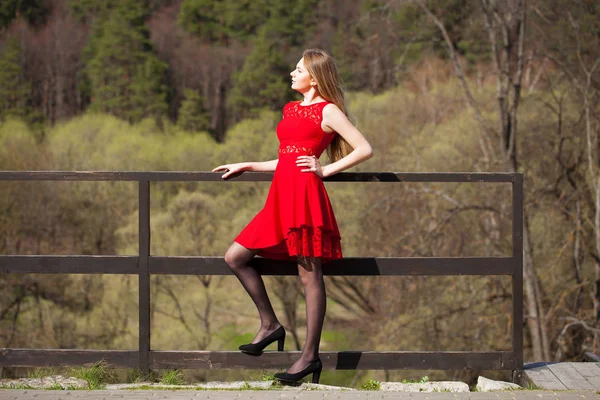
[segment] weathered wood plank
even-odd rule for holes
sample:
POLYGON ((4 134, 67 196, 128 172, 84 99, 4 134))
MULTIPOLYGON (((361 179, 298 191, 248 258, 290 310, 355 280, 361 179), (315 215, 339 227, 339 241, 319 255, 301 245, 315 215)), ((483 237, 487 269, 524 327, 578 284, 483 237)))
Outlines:
MULTIPOLYGON (((350 369, 437 369, 441 370, 456 369, 513 369, 517 366, 513 352, 479 352, 457 351, 441 352, 375 351, 326 351, 319 353, 325 369, 345 370, 350 369)), ((286 368, 302 354, 298 351, 281 352, 267 351, 260 357, 250 356, 237 351, 156 351, 150 350, 149 355, 150 369, 170 369, 174 368, 197 369, 241 368, 258 369, 273 368, 271 369, 286 368)), ((138 368, 138 350, 125 351, 120 350, 44 349, 1 348, 0 353, 0 366, 27 366, 31 367, 46 366, 90 365, 102 359, 114 367, 138 368)))
POLYGON ((106 274, 138 274, 138 256, 94 255, 0 255, 0 273, 49 273, 53 274, 57 273, 106 274))
MULTIPOLYGON (((442 370, 455 369, 516 369, 516 360, 512 352, 423 352, 388 351, 375 352, 371 351, 325 351, 319 353, 325 369, 350 370, 359 369, 363 370, 396 369, 438 369, 442 370)), ((250 368, 252 369, 286 368, 300 356, 301 352, 297 351, 284 352, 268 351, 259 357, 250 356, 237 351, 150 351, 150 358, 151 368, 166 369, 180 368, 185 369, 250 368)))
POLYGON ((600 363, 592 362, 567 362, 566 364, 572 366, 581 376, 586 377, 600 377, 600 363))
POLYGON ((553 390, 566 390, 567 388, 552 372, 547 366, 547 363, 540 362, 536 363, 530 363, 524 365, 524 373, 530 381, 534 383, 535 385, 544 389, 553 390))
MULTIPOLYGON (((323 266, 323 275, 365 276, 390 275, 395 276, 412 275, 511 275, 517 266, 511 257, 449 257, 445 258, 421 257, 362 257, 348 258, 330 262, 323 266)), ((0 255, 0 273, 33 273, 138 274, 138 256, 88 256, 78 255, 66 256, 0 255)), ((233 275, 222 257, 166 257, 148 256, 150 274, 215 275, 233 275)), ((297 265, 290 261, 282 261, 258 258, 252 262, 262 275, 297 275, 297 265)))
POLYGON ((512 349, 517 355, 519 365, 523 365, 523 219, 524 211, 523 188, 523 180, 521 175, 517 175, 512 187, 512 254, 514 273, 512 276, 512 292, 513 296, 512 303, 512 349))
MULTIPOLYGON (((383 257, 348 257, 343 259, 329 262, 323 266, 323 275, 361 276, 370 275, 510 275, 519 267, 512 257, 383 257)), ((233 273, 221 257, 162 257, 150 256, 150 274, 185 274, 229 275, 233 273)), ((261 258, 255 258, 252 263, 262 275, 298 275, 296 263, 289 261, 280 261, 261 258)))
MULTIPOLYGON (((50 180, 63 181, 198 181, 212 182, 223 181, 221 172, 161 171, 17 171, 0 171, 0 181, 50 180)), ((322 179, 328 182, 514 182, 517 176, 523 173, 483 172, 344 172, 322 179)), ((238 177, 229 179, 233 181, 272 181, 273 172, 246 172, 238 177)))
POLYGON ((113 367, 132 368, 138 368, 138 350, 110 350, 66 349, 39 349, 17 348, 0 348, 0 367, 6 367, 10 366, 29 367, 56 366, 90 366, 102 360, 108 365, 113 367))
POLYGON ((568 389, 594 389, 594 387, 570 365, 567 363, 557 363, 553 364, 549 364, 547 365, 550 370, 563 384, 568 389))
POLYGON ((600 363, 594 362, 574 362, 570 363, 565 363, 571 366, 583 377, 596 389, 600 389, 600 363))
POLYGON ((597 377, 586 377, 586 379, 596 390, 600 390, 600 376, 595 376, 597 377))
POLYGON ((149 260, 151 235, 150 230, 150 187, 148 181, 140 181, 139 184, 138 240, 139 266, 138 284, 139 338, 139 368, 146 380, 148 378, 149 366, 149 356, 151 332, 150 289, 149 260))

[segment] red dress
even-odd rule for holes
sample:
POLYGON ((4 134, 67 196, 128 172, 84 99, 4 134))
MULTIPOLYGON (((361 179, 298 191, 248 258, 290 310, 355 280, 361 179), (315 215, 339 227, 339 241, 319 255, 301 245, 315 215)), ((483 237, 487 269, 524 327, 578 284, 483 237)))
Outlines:
POLYGON ((323 263, 342 258, 341 238, 333 211, 322 179, 313 172, 300 172, 308 167, 296 165, 296 158, 301 155, 314 155, 318 158, 337 134, 324 132, 321 127, 323 107, 330 103, 326 101, 303 106, 297 101, 293 101, 284 106, 282 119, 277 126, 277 135, 280 143, 278 162, 264 207, 234 240, 248 249, 260 249, 258 256, 275 259, 296 260, 296 256, 305 256, 320 257, 323 263))

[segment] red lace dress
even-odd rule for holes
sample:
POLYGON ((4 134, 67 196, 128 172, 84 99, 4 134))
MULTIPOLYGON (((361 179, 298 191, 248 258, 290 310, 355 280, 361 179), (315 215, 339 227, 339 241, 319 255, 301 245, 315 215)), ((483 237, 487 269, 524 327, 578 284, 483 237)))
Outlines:
POLYGON ((333 211, 322 179, 313 172, 300 172, 308 167, 296 166, 296 158, 301 155, 314 155, 319 157, 337 134, 324 132, 321 127, 323 108, 330 102, 321 102, 302 107, 297 100, 284 106, 282 119, 277 126, 277 135, 280 143, 278 162, 264 207, 238 235, 234 240, 248 249, 260 249, 258 256, 276 259, 295 260, 297 256, 321 257, 323 263, 336 259, 342 258, 341 238, 333 211))

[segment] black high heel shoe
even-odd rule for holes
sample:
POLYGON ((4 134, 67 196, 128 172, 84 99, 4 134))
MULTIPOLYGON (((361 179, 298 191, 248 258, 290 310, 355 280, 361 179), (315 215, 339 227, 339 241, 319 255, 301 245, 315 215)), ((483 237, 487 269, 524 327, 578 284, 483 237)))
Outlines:
POLYGON ((242 352, 246 354, 255 356, 259 356, 263 353, 263 349, 272 343, 278 340, 278 351, 283 351, 286 333, 284 328, 281 326, 259 342, 255 343, 245 344, 238 347, 242 352))
POLYGON ((312 379, 312 383, 318 383, 322 369, 322 363, 319 357, 317 359, 311 362, 306 368, 299 372, 291 374, 286 372, 280 373, 275 373, 274 376, 277 379, 282 382, 290 383, 294 383, 299 381, 306 376, 311 373, 313 373, 312 379))

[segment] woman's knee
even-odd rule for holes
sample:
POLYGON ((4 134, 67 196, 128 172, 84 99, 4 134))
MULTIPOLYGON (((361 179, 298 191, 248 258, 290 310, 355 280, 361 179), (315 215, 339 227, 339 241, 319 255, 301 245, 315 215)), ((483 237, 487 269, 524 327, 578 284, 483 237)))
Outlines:
POLYGON ((241 245, 237 245, 234 243, 226 252, 224 257, 225 261, 229 267, 233 270, 238 269, 245 267, 252 257, 252 254, 244 254, 244 249, 241 245))
POLYGON ((298 269, 300 278, 302 283, 305 287, 312 285, 319 284, 323 281, 323 277, 320 260, 316 258, 304 258, 298 260, 298 269))
POLYGON ((224 259, 227 264, 232 270, 240 268, 242 266, 238 256, 234 253, 236 252, 229 249, 225 254, 224 259))

